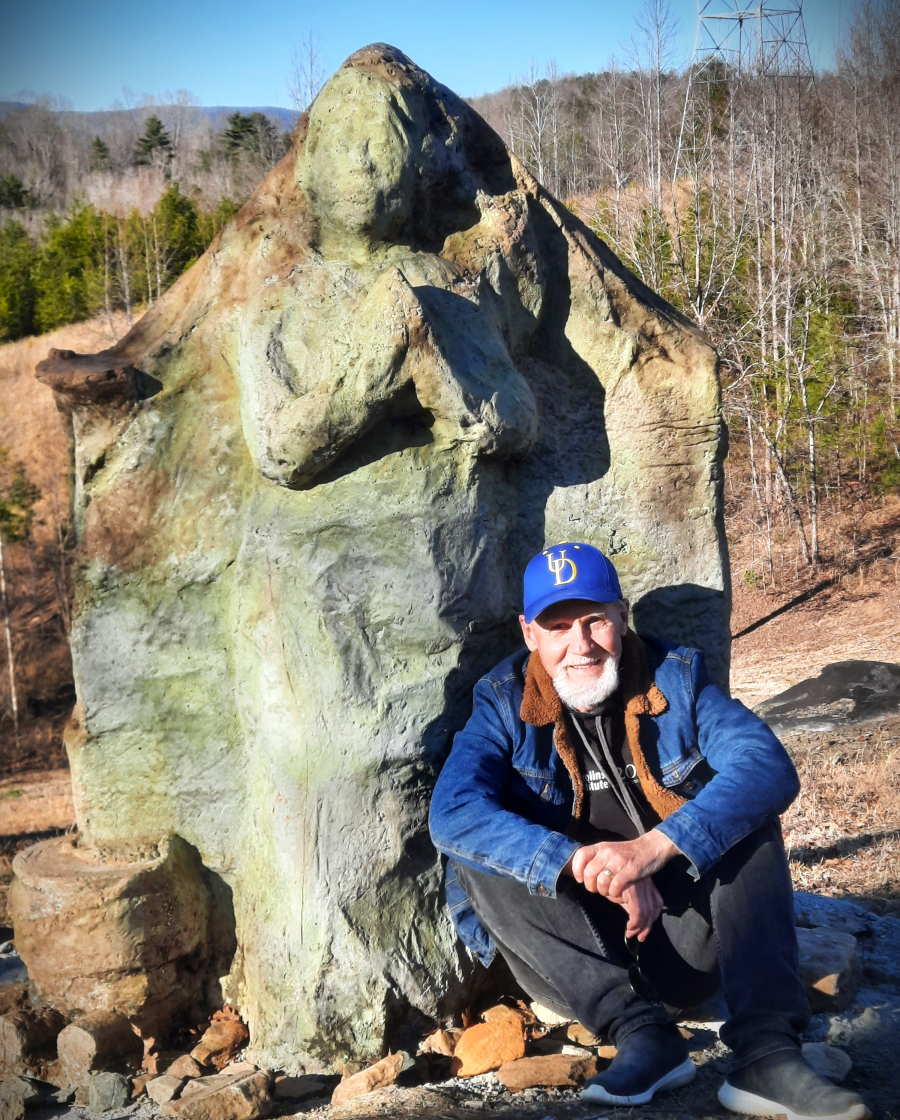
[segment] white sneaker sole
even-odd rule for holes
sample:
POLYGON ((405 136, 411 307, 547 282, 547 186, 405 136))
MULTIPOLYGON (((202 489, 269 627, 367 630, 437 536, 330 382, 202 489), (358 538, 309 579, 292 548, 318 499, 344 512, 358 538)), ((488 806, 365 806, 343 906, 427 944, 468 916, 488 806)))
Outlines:
POLYGON ((798 1113, 780 1104, 744 1090, 734 1088, 726 1080, 718 1092, 718 1099, 724 1108, 736 1113, 761 1118, 781 1116, 789 1120, 871 1120, 871 1114, 865 1104, 861 1102, 842 1112, 825 1115, 814 1115, 807 1113, 798 1113))
POLYGON ((645 1104, 651 1100, 655 1093, 661 1090, 678 1088, 691 1082, 695 1076, 696 1070, 690 1057, 680 1065, 667 1073, 645 1092, 629 1096, 621 1096, 610 1093, 599 1085, 588 1085, 580 1094, 582 1100, 599 1103, 628 1105, 645 1104))

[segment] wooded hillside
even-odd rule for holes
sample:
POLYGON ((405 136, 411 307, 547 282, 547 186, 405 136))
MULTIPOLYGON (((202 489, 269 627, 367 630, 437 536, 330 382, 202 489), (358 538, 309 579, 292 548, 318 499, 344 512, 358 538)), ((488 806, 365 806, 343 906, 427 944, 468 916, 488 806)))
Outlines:
MULTIPOLYGON (((566 200, 640 277, 708 331, 722 357, 725 410, 732 436, 729 474, 730 533, 750 540, 745 579, 751 584, 784 586, 825 564, 839 570, 860 563, 859 517, 866 502, 900 490, 900 390, 897 367, 900 342, 900 2, 892 0, 858 6, 833 73, 773 72, 762 65, 736 73, 719 60, 682 73, 666 68, 671 31, 663 2, 650 0, 628 67, 575 77, 533 70, 518 84, 474 103, 547 189, 566 200)), ((893 537, 875 549, 882 557, 895 554, 893 537)))

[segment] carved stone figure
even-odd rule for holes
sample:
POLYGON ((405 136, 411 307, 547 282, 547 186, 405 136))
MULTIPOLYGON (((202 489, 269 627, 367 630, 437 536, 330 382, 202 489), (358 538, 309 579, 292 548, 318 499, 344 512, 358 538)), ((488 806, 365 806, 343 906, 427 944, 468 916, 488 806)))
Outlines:
POLYGON ((82 846, 179 836, 200 851, 215 912, 232 915, 237 948, 221 979, 224 994, 246 1016, 258 1060, 287 1069, 378 1055, 413 1012, 435 1019, 455 1007, 472 970, 444 912, 441 868, 425 827, 431 786, 480 674, 513 647, 523 561, 548 542, 583 538, 614 555, 640 626, 705 647, 721 680, 727 678, 729 609, 721 489, 722 440, 715 353, 700 332, 634 278, 587 228, 539 186, 470 107, 393 48, 376 44, 354 54, 330 80, 298 127, 292 148, 200 260, 112 350, 90 357, 58 352, 38 369, 73 422, 78 566, 72 648, 79 702, 67 737, 82 846))

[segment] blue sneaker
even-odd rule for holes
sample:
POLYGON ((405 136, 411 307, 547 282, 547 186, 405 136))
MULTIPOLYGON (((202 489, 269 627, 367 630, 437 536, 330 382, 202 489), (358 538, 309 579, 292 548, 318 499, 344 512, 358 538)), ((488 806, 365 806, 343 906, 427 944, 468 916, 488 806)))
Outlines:
POLYGON ((649 1024, 633 1031, 622 1041, 610 1066, 602 1073, 587 1081, 580 1097, 590 1102, 619 1105, 647 1104, 657 1092, 686 1085, 694 1078, 696 1071, 688 1053, 687 1045, 674 1024, 649 1024))

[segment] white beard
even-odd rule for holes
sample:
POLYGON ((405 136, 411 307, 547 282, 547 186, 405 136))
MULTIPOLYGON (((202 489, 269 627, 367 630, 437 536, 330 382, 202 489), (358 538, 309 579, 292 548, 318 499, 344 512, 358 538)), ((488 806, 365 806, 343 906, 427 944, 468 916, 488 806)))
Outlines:
POLYGON ((563 704, 572 709, 588 712, 598 707, 615 692, 619 684, 618 663, 610 656, 604 660, 601 675, 582 682, 573 682, 565 670, 567 665, 585 663, 581 658, 564 661, 557 675, 553 679, 553 683, 563 704))

